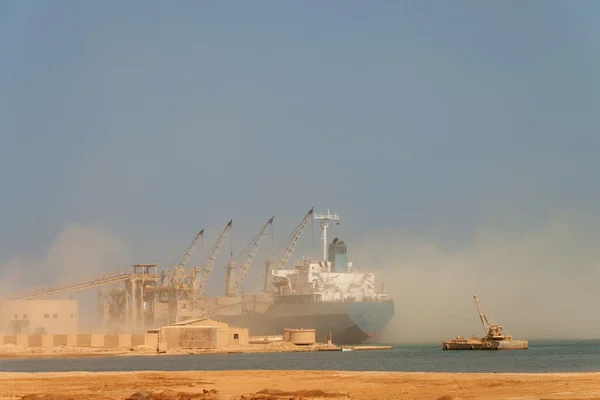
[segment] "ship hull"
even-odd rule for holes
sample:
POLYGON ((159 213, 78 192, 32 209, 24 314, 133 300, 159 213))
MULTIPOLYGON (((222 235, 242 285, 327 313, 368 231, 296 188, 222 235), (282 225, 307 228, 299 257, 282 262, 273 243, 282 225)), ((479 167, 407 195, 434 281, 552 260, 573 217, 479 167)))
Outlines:
POLYGON ((315 329, 317 341, 326 341, 331 333, 334 344, 359 344, 370 338, 377 339, 383 328, 387 325, 394 315, 395 310, 393 300, 383 302, 354 302, 332 303, 290 304, 272 304, 263 314, 253 313, 234 315, 223 315, 210 318, 226 322, 232 326, 248 328, 251 336, 281 335, 286 328, 294 328, 315 329))
POLYGON ((450 340, 442 343, 442 350, 524 350, 528 349, 528 341, 520 340, 468 340, 450 340))

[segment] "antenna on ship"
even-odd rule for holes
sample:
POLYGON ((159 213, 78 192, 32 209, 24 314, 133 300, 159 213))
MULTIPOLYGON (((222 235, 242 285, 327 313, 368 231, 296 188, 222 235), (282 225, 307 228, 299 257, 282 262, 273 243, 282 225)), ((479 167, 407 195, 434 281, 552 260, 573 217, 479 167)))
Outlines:
POLYGON ((318 214, 320 213, 315 214, 314 219, 321 220, 321 238, 323 245, 323 258, 326 263, 327 261, 327 235, 328 221, 332 220, 339 224, 339 216, 335 213, 331 214, 328 208, 327 214, 318 214))

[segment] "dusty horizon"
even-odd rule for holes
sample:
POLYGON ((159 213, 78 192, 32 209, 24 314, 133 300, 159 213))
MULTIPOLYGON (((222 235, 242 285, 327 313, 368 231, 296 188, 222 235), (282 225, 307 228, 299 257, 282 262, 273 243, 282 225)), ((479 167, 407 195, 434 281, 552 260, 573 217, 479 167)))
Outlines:
MULTIPOLYGON (((422 237, 414 237, 408 232, 377 232, 358 237, 342 230, 330 233, 329 240, 338 235, 348 243, 349 258, 357 268, 374 272, 377 286, 382 283, 395 302, 396 315, 382 333, 381 340, 392 343, 432 343, 458 336, 483 335, 483 330, 473 299, 473 294, 478 295, 483 308, 492 319, 504 326, 504 332, 516 338, 531 340, 588 339, 599 338, 600 322, 594 318, 592 299, 600 300, 593 285, 599 275, 600 250, 594 250, 594 224, 573 214, 559 213, 537 226, 501 230, 490 227, 479 229, 461 246, 450 248, 422 237)), ((0 289, 5 293, 17 293, 41 283, 51 284, 82 279, 109 272, 131 256, 126 240, 98 227, 73 224, 64 230, 41 257, 26 255, 16 256, 4 265, 0 279, 0 289), (32 276, 30 269, 33 264, 42 273, 32 276)), ((95 289, 70 294, 80 301, 82 327, 95 322, 95 289)), ((262 259, 257 256, 248 274, 247 287, 259 289, 262 281, 262 259)), ((214 290, 220 290, 220 277, 213 276, 208 283, 214 290)), ((214 270, 221 269, 226 257, 220 256, 214 270)))

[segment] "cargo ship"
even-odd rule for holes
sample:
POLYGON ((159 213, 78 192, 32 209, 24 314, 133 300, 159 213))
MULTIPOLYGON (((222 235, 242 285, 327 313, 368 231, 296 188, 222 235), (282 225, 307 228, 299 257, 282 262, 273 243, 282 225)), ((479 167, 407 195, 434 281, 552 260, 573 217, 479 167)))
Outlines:
MULTIPOLYGON (((279 335, 287 328, 298 328, 315 329, 318 342, 331 336, 336 344, 359 344, 370 338, 376 341, 383 328, 388 325, 395 312, 394 300, 385 292, 383 283, 377 288, 374 273, 360 270, 348 261, 346 244, 337 238, 328 244, 327 237, 327 230, 330 220, 338 224, 339 216, 328 212, 324 214, 317 214, 313 217, 321 221, 321 238, 323 245, 323 260, 300 260, 292 269, 267 267, 264 292, 260 297, 261 301, 254 300, 246 301, 240 312, 233 313, 216 311, 211 315, 212 319, 223 321, 235 326, 248 328, 251 336, 279 335), (257 307, 258 302, 263 303, 263 307, 257 307)), ((244 298, 257 298, 251 295, 244 298)))

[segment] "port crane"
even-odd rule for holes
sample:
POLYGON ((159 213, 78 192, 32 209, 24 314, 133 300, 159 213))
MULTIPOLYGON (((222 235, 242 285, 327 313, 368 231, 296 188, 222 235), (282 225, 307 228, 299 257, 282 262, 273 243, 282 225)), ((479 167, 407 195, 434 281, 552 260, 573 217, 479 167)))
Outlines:
POLYGON ((235 282, 231 283, 232 274, 236 267, 235 261, 231 260, 226 267, 226 287, 225 294, 229 297, 234 297, 242 282, 259 248, 262 241, 266 235, 268 227, 272 225, 274 217, 271 218, 263 227, 257 235, 248 245, 244 250, 243 253, 248 253, 245 261, 241 266, 238 272, 236 272, 236 277, 235 282))
MULTIPOLYGON (((186 268, 193 253, 204 233, 204 229, 202 229, 194 238, 190 244, 188 245, 175 268, 165 270, 162 274, 161 284, 163 285, 166 278, 169 280, 168 291, 168 296, 174 300, 179 296, 191 303, 193 302, 193 289, 190 284, 190 271, 186 268)), ((177 260, 171 264, 173 265, 177 260)))
POLYGON ((300 237, 303 231, 314 212, 314 207, 309 210, 300 223, 282 244, 280 249, 287 244, 286 248, 276 267, 274 269, 275 261, 274 255, 270 257, 265 261, 266 267, 264 285, 264 291, 267 292, 271 291, 270 281, 271 277, 271 270, 275 269, 280 270, 285 269, 288 263, 300 237))
POLYGON ((474 295, 474 298, 479 315, 486 334, 487 339, 501 340, 506 338, 506 335, 504 335, 502 330, 503 328, 502 326, 494 322, 490 322, 486 313, 484 312, 476 295, 474 295))
POLYGON ((186 248, 185 252, 178 265, 177 268, 186 268, 191 256, 199 241, 203 235, 204 233, 204 229, 202 229, 194 238, 190 245, 186 248))
POLYGON ((314 208, 311 208, 298 226, 286 241, 284 244, 289 241, 289 244, 279 262, 277 269, 281 270, 285 268, 289 261, 293 252, 302 233, 308 222, 313 214, 314 208))
POLYGON ((132 269, 126 269, 104 274, 90 279, 62 284, 55 285, 41 286, 33 289, 27 293, 19 295, 10 300, 34 300, 43 298, 64 293, 77 291, 126 281, 131 279, 132 269))
POLYGON ((200 299, 203 295, 206 284, 211 274, 222 247, 232 226, 232 218, 223 230, 210 252, 208 263, 205 267, 201 268, 198 266, 194 268, 195 283, 195 287, 194 289, 197 299, 200 299))

